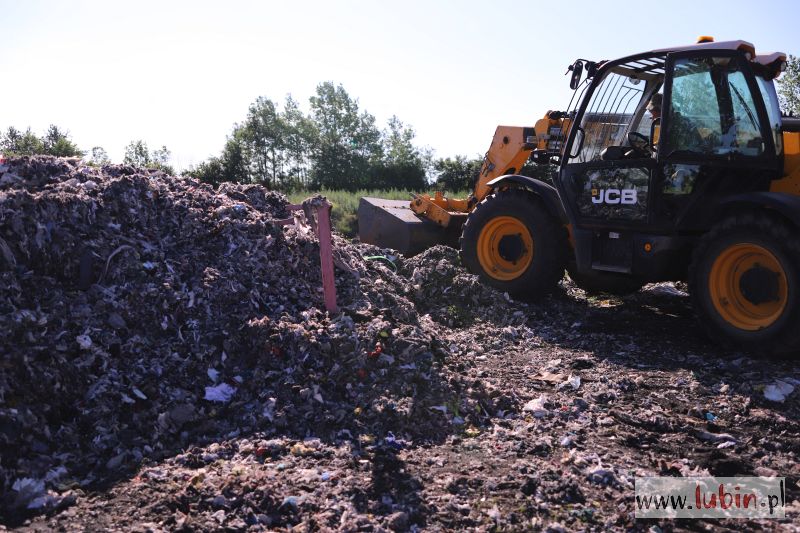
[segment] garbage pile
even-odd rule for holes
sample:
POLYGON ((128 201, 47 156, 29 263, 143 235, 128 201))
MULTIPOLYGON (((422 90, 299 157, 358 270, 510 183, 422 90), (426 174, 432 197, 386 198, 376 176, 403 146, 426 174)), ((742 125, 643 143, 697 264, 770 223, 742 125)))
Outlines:
POLYGON ((475 352, 445 343, 438 335, 442 326, 487 320, 486 336, 499 335, 509 323, 520 320, 519 307, 458 267, 454 250, 439 247, 407 261, 383 250, 335 237, 336 282, 341 313, 332 316, 323 311, 318 246, 312 232, 301 223, 283 228, 274 221, 290 217, 285 196, 254 185, 223 184, 217 190, 198 181, 122 165, 90 167, 77 160, 19 156, 0 165, 0 405, 0 515, 6 519, 64 506, 71 488, 92 488, 134 471, 143 460, 170 457, 189 446, 254 433, 336 441, 367 435, 391 435, 420 441, 442 439, 453 426, 468 427, 502 408, 486 391, 459 376, 460 357, 475 352))
MULTIPOLYGON (((37 157, 0 162, 0 526, 20 524, 33 530, 393 530, 638 530, 632 492, 636 476, 786 476, 786 519, 712 523, 711 529, 783 530, 800 520, 800 363, 795 360, 767 360, 718 349, 703 339, 682 284, 655 284, 624 298, 586 294, 565 278, 559 291, 536 304, 515 303, 460 268, 456 250, 438 246, 412 258, 333 236, 339 313, 324 312, 317 240, 298 211, 295 226, 277 223, 291 216, 285 197, 257 186, 224 184, 216 189, 194 180, 126 166, 86 167, 80 161, 37 157)), ((671 530, 675 523, 663 519, 646 526, 671 530)))

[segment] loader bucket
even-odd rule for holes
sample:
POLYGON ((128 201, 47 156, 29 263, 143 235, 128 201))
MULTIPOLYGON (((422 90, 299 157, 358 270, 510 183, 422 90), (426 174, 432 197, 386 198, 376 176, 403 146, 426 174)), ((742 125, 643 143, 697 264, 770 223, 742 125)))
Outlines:
POLYGON ((392 200, 362 197, 359 204, 358 213, 359 236, 361 241, 367 243, 396 250, 407 256, 415 255, 437 244, 444 244, 457 248, 462 226, 467 215, 463 213, 451 213, 451 223, 445 228, 415 214, 410 208, 408 200, 392 200))

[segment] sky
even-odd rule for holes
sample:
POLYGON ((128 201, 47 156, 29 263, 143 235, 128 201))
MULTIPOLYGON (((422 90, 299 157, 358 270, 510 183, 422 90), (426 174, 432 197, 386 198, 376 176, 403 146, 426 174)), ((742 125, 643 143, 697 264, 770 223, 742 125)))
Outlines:
POLYGON ((65 129, 83 151, 101 145, 116 163, 122 160, 125 146, 133 140, 143 139, 151 149, 166 145, 178 170, 219 154, 235 123, 244 121, 249 106, 260 95, 282 103, 289 93, 308 112, 308 100, 320 82, 340 83, 361 108, 374 115, 382 128, 393 114, 416 131, 416 145, 432 148, 436 157, 479 156, 486 152, 497 125, 532 125, 549 109, 565 109, 571 95, 565 68, 578 57, 598 61, 664 47, 694 43, 698 35, 712 35, 717 41, 743 39, 754 44, 758 53, 780 51, 800 56, 800 35, 796 32, 800 3, 792 1, 666 1, 662 2, 568 1, 553 2, 405 0, 401 2, 342 0, 92 1, 0 0, 0 130, 13 126, 43 134, 51 123, 65 129))

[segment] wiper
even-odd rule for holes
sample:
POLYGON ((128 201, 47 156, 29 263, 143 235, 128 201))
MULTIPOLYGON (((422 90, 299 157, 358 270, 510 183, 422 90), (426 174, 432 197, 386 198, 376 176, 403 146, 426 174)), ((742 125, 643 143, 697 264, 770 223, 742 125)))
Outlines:
POLYGON ((738 99, 739 102, 745 110, 751 123, 752 127, 756 130, 759 130, 754 116, 752 112, 746 103, 743 97, 737 88, 729 81, 729 87, 731 88, 738 99))

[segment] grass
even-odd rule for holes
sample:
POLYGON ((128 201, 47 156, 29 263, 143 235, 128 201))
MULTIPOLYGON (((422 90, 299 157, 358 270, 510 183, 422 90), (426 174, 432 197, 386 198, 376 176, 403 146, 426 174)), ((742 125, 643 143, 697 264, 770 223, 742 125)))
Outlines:
MULTIPOLYGON (((333 206, 331 214, 333 226, 341 233, 349 237, 355 236, 358 232, 357 217, 358 204, 361 197, 375 197, 396 200, 411 200, 412 191, 392 189, 393 190, 360 190, 352 192, 341 190, 323 190, 318 192, 329 200, 333 206)), ((313 196, 317 192, 302 191, 287 194, 291 203, 300 203, 306 198, 313 196)), ((462 191, 447 195, 456 198, 465 198, 470 194, 466 191, 462 191)), ((433 191, 427 193, 433 195, 433 191)))

